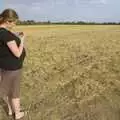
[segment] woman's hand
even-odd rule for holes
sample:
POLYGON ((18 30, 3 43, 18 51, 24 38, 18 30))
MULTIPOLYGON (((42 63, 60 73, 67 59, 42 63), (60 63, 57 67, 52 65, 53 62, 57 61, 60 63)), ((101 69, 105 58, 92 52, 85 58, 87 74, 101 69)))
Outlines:
POLYGON ((14 33, 18 38, 19 36, 20 41, 21 39, 21 44, 24 45, 25 34, 22 32, 14 32, 14 33))
POLYGON ((23 32, 19 32, 19 37, 21 41, 22 44, 24 44, 24 42, 25 36, 23 32))

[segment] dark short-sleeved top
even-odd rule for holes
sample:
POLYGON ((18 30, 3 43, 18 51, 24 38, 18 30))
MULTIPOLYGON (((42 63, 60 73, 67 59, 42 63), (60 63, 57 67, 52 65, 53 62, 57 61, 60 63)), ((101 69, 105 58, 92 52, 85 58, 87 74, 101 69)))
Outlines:
POLYGON ((0 68, 7 70, 14 70, 21 69, 23 66, 24 59, 26 55, 26 52, 24 47, 21 55, 19 58, 14 55, 11 51, 7 45, 7 42, 15 40, 16 43, 18 47, 19 47, 19 46, 21 42, 21 40, 14 34, 8 30, 4 28, 0 28, 0 68))

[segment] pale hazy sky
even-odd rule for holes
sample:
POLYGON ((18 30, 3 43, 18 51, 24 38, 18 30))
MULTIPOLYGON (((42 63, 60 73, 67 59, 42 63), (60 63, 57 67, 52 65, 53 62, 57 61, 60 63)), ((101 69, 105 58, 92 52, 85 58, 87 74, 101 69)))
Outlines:
POLYGON ((19 14, 21 19, 32 19, 40 21, 48 21, 46 20, 55 21, 87 21, 106 22, 116 22, 120 21, 120 0, 18 0, 0 0, 0 11, 1 11, 6 8, 14 8, 19 14))

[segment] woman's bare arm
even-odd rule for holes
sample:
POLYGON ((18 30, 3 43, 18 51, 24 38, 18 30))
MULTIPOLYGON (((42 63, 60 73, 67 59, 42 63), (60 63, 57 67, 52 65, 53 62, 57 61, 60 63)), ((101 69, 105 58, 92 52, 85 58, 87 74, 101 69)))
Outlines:
POLYGON ((10 50, 13 54, 15 56, 18 58, 21 56, 22 52, 24 47, 23 42, 21 42, 19 48, 17 45, 14 39, 13 41, 7 42, 7 46, 8 46, 10 50))

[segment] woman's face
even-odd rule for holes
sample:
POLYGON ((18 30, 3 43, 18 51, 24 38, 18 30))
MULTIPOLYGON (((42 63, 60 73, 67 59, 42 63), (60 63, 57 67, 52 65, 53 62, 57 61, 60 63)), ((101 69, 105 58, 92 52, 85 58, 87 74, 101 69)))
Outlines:
POLYGON ((13 29, 16 25, 16 21, 11 21, 9 22, 8 20, 7 25, 8 30, 9 29, 13 29))

